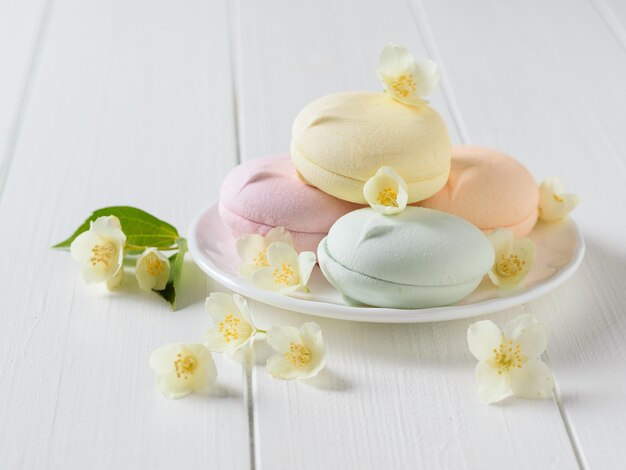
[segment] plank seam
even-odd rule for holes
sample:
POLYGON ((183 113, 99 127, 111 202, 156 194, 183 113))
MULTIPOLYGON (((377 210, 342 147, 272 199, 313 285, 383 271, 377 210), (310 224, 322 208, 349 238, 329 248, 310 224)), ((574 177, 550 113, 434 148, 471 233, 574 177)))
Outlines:
POLYGON ((238 91, 239 77, 237 61, 238 56, 237 51, 238 47, 237 36, 238 28, 236 27, 238 23, 238 15, 237 11, 238 6, 238 2, 230 2, 226 0, 226 6, 228 13, 229 20, 228 35, 228 45, 230 65, 230 70, 232 87, 232 99, 233 119, 235 146, 235 153, 237 164, 241 164, 242 160, 241 155, 240 111, 238 91))
POLYGON ((256 470, 256 457, 255 434, 255 429, 256 423, 254 405, 253 382, 252 377, 254 361, 254 337, 248 345, 245 356, 243 371, 245 386, 245 402, 248 418, 247 422, 248 430, 249 454, 250 466, 251 470, 256 470))
POLYGON ((0 203, 1 203, 11 167, 16 152, 20 134, 34 82, 34 78, 39 65, 40 57, 52 13, 54 0, 46 0, 40 19, 38 28, 30 59, 26 71, 26 75, 19 93, 19 97, 10 129, 8 135, 7 144, 3 153, 3 157, 0 161, 0 203))
POLYGON ((458 133, 461 139, 461 143, 466 144, 470 143, 469 135, 452 88, 450 84, 442 58, 436 45, 434 35, 426 18, 425 11, 420 0, 407 0, 408 6, 411 13, 419 34, 422 38, 424 44, 428 53, 431 57, 438 65, 440 72, 440 85, 444 99, 449 109, 458 133))
MULTIPOLYGON (((580 469, 585 470, 586 466, 584 464, 583 458, 578 449, 578 444, 571 426, 566 412, 563 408, 558 385, 556 379, 555 381, 553 392, 553 398, 555 402, 568 437, 570 441, 571 447, 578 465, 580 469)), ((548 352, 546 351, 543 355, 544 361, 548 364, 550 364, 548 352)))
MULTIPOLYGON (((238 92, 239 86, 238 55, 238 48, 237 35, 239 30, 238 26, 238 10, 239 2, 231 2, 225 0, 228 17, 228 45, 230 66, 232 97, 233 121, 236 163, 240 165, 242 161, 241 154, 240 109, 238 92)), ((253 387, 254 343, 254 337, 247 347, 243 368, 244 390, 244 405, 247 413, 248 441, 249 462, 251 470, 256 470, 257 466, 255 436, 256 427, 253 387)))
MULTIPOLYGON (((465 125, 463 117, 450 84, 442 58, 436 45, 436 41, 427 19, 421 0, 407 0, 411 12, 416 26, 428 52, 437 63, 441 71, 441 86, 444 97, 462 141, 465 144, 470 143, 469 134, 465 125)), ((582 455, 580 454, 578 444, 575 438, 565 411, 562 407, 557 385, 555 380, 553 395, 561 420, 569 440, 574 456, 579 467, 584 470, 582 455)), ((548 363, 548 359, 547 353, 543 354, 548 363)), ((525 312, 525 306, 521 305, 522 311, 525 312)))
POLYGON ((614 12, 610 5, 604 0, 589 0, 592 6, 601 18, 613 35, 617 40, 624 51, 626 51, 626 29, 614 12))

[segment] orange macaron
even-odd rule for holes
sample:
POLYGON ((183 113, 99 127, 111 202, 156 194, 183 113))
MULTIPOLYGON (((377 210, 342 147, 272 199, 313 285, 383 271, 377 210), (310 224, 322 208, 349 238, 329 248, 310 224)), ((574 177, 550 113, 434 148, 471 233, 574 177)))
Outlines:
POLYGON ((536 223, 538 215, 539 190, 534 178, 524 166, 512 157, 497 150, 476 146, 453 146, 450 176, 445 186, 433 196, 419 203, 420 206, 443 211, 460 217, 470 222, 487 234, 498 228, 508 228, 518 237, 524 237, 532 230, 536 223))

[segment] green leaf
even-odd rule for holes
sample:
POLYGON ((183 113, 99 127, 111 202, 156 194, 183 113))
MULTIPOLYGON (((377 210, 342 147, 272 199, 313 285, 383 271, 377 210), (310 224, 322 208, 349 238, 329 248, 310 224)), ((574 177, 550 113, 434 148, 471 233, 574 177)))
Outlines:
POLYGON ((175 227, 164 221, 163 221, 140 209, 128 206, 113 206, 96 210, 89 217, 69 238, 52 247, 62 249, 68 249, 75 238, 85 231, 89 230, 91 222, 95 220, 99 217, 113 215, 119 218, 122 229, 127 238, 127 244, 132 252, 139 252, 145 247, 154 247, 162 249, 171 248, 176 242, 179 237, 179 235, 175 227))
POLYGON ((159 291, 155 291, 166 300, 170 303, 172 311, 176 310, 176 292, 179 287, 183 266, 185 253, 187 252, 187 241, 183 238, 179 238, 175 241, 180 251, 170 257, 170 276, 167 284, 164 290, 159 291))

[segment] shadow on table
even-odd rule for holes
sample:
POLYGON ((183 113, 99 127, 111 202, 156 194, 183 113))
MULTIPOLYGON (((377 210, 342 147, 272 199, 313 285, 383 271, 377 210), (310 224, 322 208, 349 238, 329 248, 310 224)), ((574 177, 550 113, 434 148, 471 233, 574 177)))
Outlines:
MULTIPOLYGON (((191 259, 185 259, 181 279, 181 285, 177 291, 177 313, 185 310, 186 307, 199 303, 204 303, 209 291, 210 281, 202 271, 195 265, 191 259)), ((115 288, 112 294, 117 297, 141 299, 143 301, 153 302, 155 306, 160 305, 167 305, 167 302, 156 293, 142 290, 139 286, 133 271, 127 266, 125 276, 123 282, 119 287, 115 288)))

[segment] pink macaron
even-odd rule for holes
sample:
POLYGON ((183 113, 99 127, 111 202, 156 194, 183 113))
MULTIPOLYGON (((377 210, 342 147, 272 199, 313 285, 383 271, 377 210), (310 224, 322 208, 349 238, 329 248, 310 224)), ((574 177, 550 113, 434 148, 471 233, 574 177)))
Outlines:
POLYGON ((532 230, 537 221, 539 192, 534 178, 522 164, 510 156, 494 149, 475 146, 453 146, 451 169, 449 180, 443 188, 433 196, 419 203, 420 206, 447 212, 465 219, 487 233, 502 227, 510 229, 516 237, 524 237, 532 230))
POLYGON ((324 238, 335 221, 347 213, 363 206, 338 199, 300 181, 288 155, 264 157, 245 162, 236 167, 227 175, 222 184, 220 193, 219 212, 223 222, 231 231, 235 237, 255 233, 264 235, 272 228, 282 226, 292 234, 296 251, 316 251, 318 243, 324 238))

